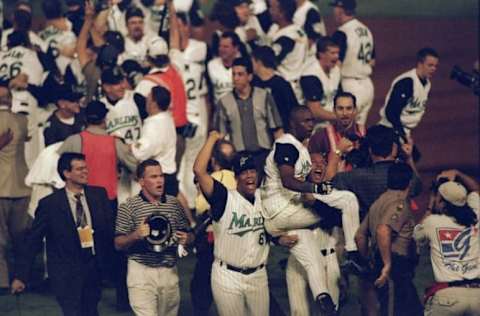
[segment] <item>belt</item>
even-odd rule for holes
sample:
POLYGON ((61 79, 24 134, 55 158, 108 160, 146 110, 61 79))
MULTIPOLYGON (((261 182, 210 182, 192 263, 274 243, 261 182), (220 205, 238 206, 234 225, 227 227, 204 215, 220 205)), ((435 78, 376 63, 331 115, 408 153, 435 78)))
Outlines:
POLYGON ((424 299, 424 303, 426 303, 430 297, 434 296, 436 292, 449 287, 453 287, 474 288, 480 288, 480 279, 474 279, 472 280, 464 280, 448 282, 436 282, 431 286, 425 289, 424 299))
POLYGON ((329 249, 322 249, 321 252, 322 255, 325 256, 335 253, 335 249, 331 248, 329 249))
POLYGON ((222 261, 220 261, 220 266, 221 266, 225 265, 227 269, 233 271, 247 275, 251 274, 265 267, 265 264, 262 264, 256 267, 248 268, 241 268, 233 266, 222 261))
POLYGON ((451 287, 455 287, 474 288, 480 288, 480 279, 473 279, 471 280, 464 280, 448 282, 448 286, 451 287))

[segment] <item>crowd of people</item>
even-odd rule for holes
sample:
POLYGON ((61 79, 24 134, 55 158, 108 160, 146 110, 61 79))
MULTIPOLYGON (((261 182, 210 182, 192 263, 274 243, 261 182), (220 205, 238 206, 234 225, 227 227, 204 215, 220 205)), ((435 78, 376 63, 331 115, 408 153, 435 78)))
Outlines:
POLYGON ((269 288, 267 268, 270 247, 277 246, 290 250, 285 269, 291 315, 340 315, 345 297, 349 296, 348 275, 358 278, 361 315, 480 315, 480 286, 479 185, 475 179, 455 169, 442 171, 435 179, 427 211, 419 208, 415 201, 423 186, 415 163, 422 157, 411 136, 425 113, 432 79, 439 62, 439 54, 431 47, 419 48, 410 68, 393 79, 377 124, 365 126, 374 97, 374 86, 370 77, 375 67, 374 33, 356 17, 356 0, 334 0, 330 3, 337 28, 328 33, 317 5, 309 0, 216 0, 207 22, 196 0, 115 0, 111 1, 41 0, 45 22, 41 30, 32 31, 33 7, 27 0, 16 2, 12 16, 4 20, 0 40, 0 292, 21 293, 30 282, 33 262, 40 252, 46 252, 46 276, 64 315, 96 315, 105 279, 116 287, 116 306, 119 311, 132 310, 137 315, 177 315, 181 299, 176 261, 194 252, 197 259, 190 285, 191 303, 195 315, 208 315, 213 303, 220 315, 284 315, 269 288), (428 288, 422 305, 413 282, 421 245, 429 245, 435 283, 428 288), (426 212, 419 222, 415 221, 414 212, 426 212), (206 24, 215 26, 210 38, 206 24))

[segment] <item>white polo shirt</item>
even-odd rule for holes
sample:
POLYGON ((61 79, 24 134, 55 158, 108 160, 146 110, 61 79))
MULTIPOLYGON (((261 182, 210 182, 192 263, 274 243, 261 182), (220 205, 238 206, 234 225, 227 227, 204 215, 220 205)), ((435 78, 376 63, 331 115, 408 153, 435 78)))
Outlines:
POLYGON ((177 169, 175 160, 176 150, 176 138, 177 136, 174 121, 170 111, 164 111, 148 117, 144 121, 141 138, 132 146, 132 152, 136 159, 142 161, 152 158, 158 161, 161 165, 163 173, 170 174, 175 173, 177 169))

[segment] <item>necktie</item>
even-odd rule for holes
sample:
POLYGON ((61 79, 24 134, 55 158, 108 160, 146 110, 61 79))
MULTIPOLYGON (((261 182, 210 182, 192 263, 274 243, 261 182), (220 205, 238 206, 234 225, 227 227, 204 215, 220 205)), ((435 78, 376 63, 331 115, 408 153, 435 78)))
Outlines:
POLYGON ((76 194, 75 193, 76 203, 76 226, 78 227, 82 227, 86 226, 86 216, 84 211, 82 201, 81 203, 81 198, 82 194, 80 193, 76 194))

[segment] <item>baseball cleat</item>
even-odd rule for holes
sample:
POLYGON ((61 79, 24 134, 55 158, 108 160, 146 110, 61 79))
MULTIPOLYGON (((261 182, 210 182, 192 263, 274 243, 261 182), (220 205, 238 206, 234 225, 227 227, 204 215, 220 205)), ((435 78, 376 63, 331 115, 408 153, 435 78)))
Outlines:
POLYGON ((322 293, 318 295, 316 299, 316 303, 322 313, 322 315, 327 316, 336 316, 335 304, 334 304, 332 299, 330 295, 327 293, 322 293))

